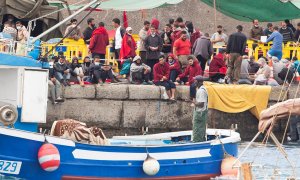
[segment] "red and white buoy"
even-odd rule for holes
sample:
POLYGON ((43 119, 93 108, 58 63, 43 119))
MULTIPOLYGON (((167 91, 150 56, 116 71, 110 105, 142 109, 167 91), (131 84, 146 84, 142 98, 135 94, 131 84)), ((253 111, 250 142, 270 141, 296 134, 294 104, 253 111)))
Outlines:
POLYGON ((44 143, 40 148, 38 152, 38 157, 39 163, 43 170, 50 172, 54 171, 59 168, 60 162, 60 154, 58 150, 54 145, 49 143, 44 143))

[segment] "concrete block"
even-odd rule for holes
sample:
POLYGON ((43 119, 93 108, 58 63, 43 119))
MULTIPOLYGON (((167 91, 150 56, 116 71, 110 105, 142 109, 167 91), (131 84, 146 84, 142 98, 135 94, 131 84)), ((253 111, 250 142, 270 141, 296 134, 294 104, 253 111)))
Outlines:
POLYGON ((68 98, 85 99, 94 99, 95 97, 95 85, 87 85, 84 87, 79 86, 81 85, 73 85, 65 87, 64 97, 68 99, 68 98))
POLYGON ((125 101, 123 104, 123 117, 124 121, 123 123, 123 127, 130 128, 134 128, 132 127, 139 128, 145 126, 146 113, 149 102, 147 101, 125 101))
MULTIPOLYGON (((91 125, 95 125, 99 127, 112 128, 119 128, 120 124, 122 108, 122 102, 120 101, 101 100, 97 101, 98 100, 78 99, 71 99, 67 100, 61 105, 55 106, 56 110, 64 112, 63 115, 58 119, 64 119, 69 118, 80 121, 85 122, 91 125)), ((49 116, 48 114, 48 118, 51 122, 57 116, 53 116, 55 115, 49 116)), ((50 106, 49 105, 48 110, 50 106)))
POLYGON ((193 113, 194 107, 189 106, 192 104, 189 102, 187 102, 179 101, 179 107, 178 105, 179 110, 178 114, 179 126, 178 128, 186 130, 191 130, 193 125, 192 123, 193 119, 193 113))
POLYGON ((64 119, 65 115, 65 112, 63 108, 64 108, 64 104, 62 103, 54 105, 53 105, 51 101, 48 101, 47 108, 47 123, 49 123, 51 127, 52 122, 56 120, 64 119))
POLYGON ((282 94, 281 91, 282 87, 283 86, 279 86, 275 87, 272 87, 271 92, 269 96, 269 101, 275 101, 277 102, 280 95, 281 92, 281 97, 280 99, 281 101, 283 100, 287 100, 288 94, 286 90, 284 88, 282 92, 282 94))
POLYGON ((96 98, 99 99, 106 99, 117 100, 121 100, 128 99, 128 85, 124 84, 109 84, 99 85, 100 84, 96 85, 96 98))
POLYGON ((180 86, 176 86, 176 95, 177 99, 182 100, 190 99, 190 92, 189 88, 190 88, 189 86, 181 85, 180 86))
POLYGON ((147 100, 156 99, 161 99, 161 93, 162 89, 158 86, 152 85, 129 85, 129 99, 133 100, 140 99, 149 99, 147 100))

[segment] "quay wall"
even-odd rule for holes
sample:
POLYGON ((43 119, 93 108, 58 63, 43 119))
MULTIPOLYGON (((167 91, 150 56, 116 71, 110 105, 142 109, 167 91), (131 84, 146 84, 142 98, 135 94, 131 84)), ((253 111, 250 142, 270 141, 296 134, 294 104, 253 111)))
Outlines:
MULTIPOLYGON (((65 102, 63 103, 54 105, 49 101, 48 106, 47 123, 39 125, 44 128, 50 128, 53 121, 61 119, 71 118, 80 121, 85 122, 89 125, 95 125, 102 128, 107 136, 130 134, 142 134, 142 127, 148 127, 149 133, 153 133, 171 131, 188 130, 192 129, 192 119, 193 109, 190 105, 190 102, 185 102, 189 97, 189 86, 177 86, 177 103, 170 103, 163 99, 163 88, 157 86, 121 84, 117 85, 111 84, 104 85, 87 85, 85 88, 78 85, 74 85, 65 88, 64 92, 65 102)), ((237 131, 241 133, 242 139, 247 140, 251 139, 257 131, 258 120, 248 111, 234 114, 222 112, 215 110, 209 110, 208 127, 213 128, 231 128, 231 124, 237 124, 237 131)), ((273 87, 269 99, 269 105, 276 103, 281 89, 280 87, 273 87)), ((286 95, 285 99, 294 97, 296 87, 291 87, 288 92, 284 91, 286 95)), ((284 131, 285 122, 281 122, 275 128, 279 133, 284 131)))

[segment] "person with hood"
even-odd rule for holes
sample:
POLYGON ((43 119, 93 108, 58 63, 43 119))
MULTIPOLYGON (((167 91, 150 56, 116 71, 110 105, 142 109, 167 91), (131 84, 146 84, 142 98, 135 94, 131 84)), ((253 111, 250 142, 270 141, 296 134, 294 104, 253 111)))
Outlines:
POLYGON ((133 84, 141 84, 148 85, 153 84, 148 80, 150 79, 151 69, 150 67, 143 63, 142 64, 141 57, 139 56, 135 56, 133 60, 133 62, 130 67, 130 82, 133 84))
POLYGON ((90 43, 90 42, 93 32, 96 28, 94 20, 94 18, 90 18, 87 20, 88 26, 88 28, 87 26, 83 33, 84 40, 87 45, 91 44, 90 43))
POLYGON ((195 29, 192 22, 188 21, 186 21, 186 27, 188 31, 188 33, 190 37, 190 41, 192 46, 193 46, 196 40, 201 37, 201 32, 197 29, 195 29))
POLYGON ((167 61, 169 65, 170 73, 170 75, 169 80, 173 82, 176 82, 176 79, 181 72, 181 69, 179 61, 176 59, 175 58, 173 54, 169 54, 167 57, 167 61))
POLYGON ((81 30, 79 26, 77 26, 77 20, 75 19, 71 19, 71 25, 70 25, 66 28, 64 36, 68 37, 66 38, 70 38, 76 40, 77 40, 83 37, 82 32, 81 34, 81 30))
POLYGON ((200 76, 196 76, 195 79, 196 82, 195 82, 197 90, 196 97, 195 105, 193 115, 193 142, 201 142, 206 141, 206 137, 205 139, 206 133, 206 127, 208 116, 208 93, 204 85, 203 86, 204 78, 205 77, 200 76))
POLYGON ((169 80, 169 76, 170 72, 169 65, 166 61, 165 63, 165 59, 163 55, 162 54, 159 58, 159 62, 154 65, 153 72, 154 77, 153 82, 156 86, 164 86, 167 94, 169 98, 169 100, 174 101, 175 101, 176 85, 172 82, 169 80))
POLYGON ((202 71, 200 66, 195 56, 192 55, 188 57, 188 63, 189 63, 187 67, 184 72, 177 77, 176 81, 178 82, 182 81, 182 80, 187 78, 188 80, 189 81, 184 84, 189 85, 190 85, 190 97, 194 103, 196 95, 196 85, 194 82, 194 77, 195 77, 202 74, 202 71))
POLYGON ((163 44, 162 51, 165 55, 166 57, 167 55, 167 54, 171 53, 172 49, 172 42, 171 38, 172 28, 170 24, 167 24, 164 29, 164 31, 161 35, 162 41, 163 39, 163 44))
POLYGON ((122 45, 120 51, 120 59, 122 59, 122 60, 131 58, 133 59, 136 55, 136 51, 135 53, 136 47, 137 49, 136 43, 133 37, 132 36, 132 31, 133 31, 131 27, 127 27, 126 30, 126 32, 124 36, 122 41, 122 45))
MULTIPOLYGON (((151 20, 151 25, 150 26, 155 28, 155 31, 157 35, 160 35, 159 28, 160 23, 158 19, 154 18, 151 20)), ((151 33, 151 31, 149 31, 148 34, 149 36, 151 33)))
POLYGON ((193 46, 193 50, 194 54, 197 58, 200 64, 201 64, 202 74, 202 76, 205 70, 206 64, 208 60, 212 56, 213 52, 213 47, 209 37, 209 34, 207 33, 203 34, 205 35, 197 39, 193 46))
POLYGON ((84 87, 84 80, 83 82, 84 75, 82 67, 78 62, 78 58, 77 57, 73 57, 72 59, 72 63, 70 65, 70 70, 71 76, 76 78, 76 81, 78 81, 80 85, 80 86, 84 87))
POLYGON ((93 83, 103 85, 104 81, 105 83, 107 79, 110 79, 111 81, 111 83, 116 83, 116 82, 113 75, 112 69, 109 65, 101 64, 100 62, 100 58, 99 56, 95 56, 94 59, 94 63, 90 65, 89 70, 89 75, 91 78, 93 83))
POLYGON ((92 54, 92 57, 99 56, 103 63, 104 61, 105 63, 106 48, 109 44, 109 38, 108 33, 104 26, 106 25, 102 22, 100 22, 99 25, 99 27, 93 31, 92 36, 90 42, 89 49, 92 54))
POLYGON ((218 54, 215 56, 213 58, 209 65, 209 77, 212 82, 221 82, 220 79, 223 79, 225 77, 226 71, 227 70, 224 58, 225 56, 225 51, 224 49, 220 49, 218 54))
MULTIPOLYGON (((154 66, 158 61, 162 47, 163 43, 161 38, 160 36, 156 34, 156 30, 155 27, 152 26, 150 29, 151 33, 146 39, 145 42, 145 47, 147 51, 146 57, 147 57, 146 63, 152 70, 154 66)), ((153 76, 150 76, 151 80, 153 79, 153 76)))
POLYGON ((55 77, 59 82, 65 86, 70 86, 70 82, 69 81, 71 76, 70 72, 70 68, 69 67, 66 63, 65 57, 60 55, 59 60, 56 64, 55 62, 54 68, 55 72, 55 77))

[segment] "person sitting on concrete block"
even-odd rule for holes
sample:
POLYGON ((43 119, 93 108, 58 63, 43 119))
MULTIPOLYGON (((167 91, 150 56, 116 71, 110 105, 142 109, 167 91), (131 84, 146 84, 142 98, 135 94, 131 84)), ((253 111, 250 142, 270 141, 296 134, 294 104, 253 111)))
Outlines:
POLYGON ((177 77, 178 77, 179 74, 181 74, 181 69, 180 64, 177 58, 176 60, 173 54, 170 54, 166 57, 168 58, 167 61, 169 64, 170 72, 170 76, 169 80, 173 82, 175 82, 177 77))
POLYGON ((166 90, 166 92, 169 98, 169 100, 173 101, 177 101, 175 99, 176 85, 172 82, 169 79, 170 70, 169 68, 169 64, 165 62, 165 59, 163 55, 162 54, 159 58, 159 62, 154 65, 153 72, 154 79, 153 80, 154 84, 158 86, 164 86, 166 90))
POLYGON ((113 75, 112 69, 109 65, 101 64, 100 62, 100 58, 99 56, 95 56, 94 59, 94 63, 90 66, 89 70, 90 76, 93 82, 93 83, 97 84, 98 82, 101 86, 107 79, 110 79, 111 81, 111 83, 116 83, 116 82, 113 75))
POLYGON ((130 67, 130 82, 133 84, 139 84, 143 83, 145 85, 152 84, 149 80, 150 78, 151 68, 147 65, 143 63, 142 64, 141 57, 139 56, 135 56, 133 60, 133 62, 130 67))
POLYGON ((84 75, 82 66, 80 66, 82 65, 78 63, 78 59, 77 57, 73 57, 72 59, 72 63, 70 65, 70 69, 71 77, 72 75, 73 79, 75 78, 74 82, 75 81, 79 81, 78 82, 82 87, 84 87, 84 83, 83 79, 84 75))
POLYGON ((70 82, 69 81, 71 76, 70 72, 70 68, 69 67, 66 63, 65 57, 60 55, 59 60, 56 64, 55 62, 54 68, 55 72, 55 77, 59 82, 65 86, 70 86, 70 82))

